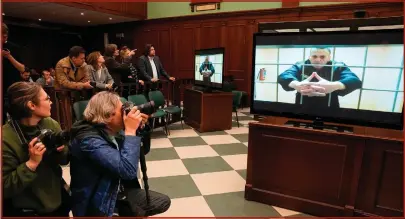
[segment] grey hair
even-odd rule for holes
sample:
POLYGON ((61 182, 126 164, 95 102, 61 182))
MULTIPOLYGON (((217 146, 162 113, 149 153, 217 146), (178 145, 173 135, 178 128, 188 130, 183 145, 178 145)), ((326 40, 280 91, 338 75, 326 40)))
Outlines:
POLYGON ((93 96, 89 101, 86 108, 83 113, 84 119, 85 120, 89 122, 96 123, 101 124, 99 123, 107 124, 110 120, 112 115, 115 113, 116 109, 120 102, 120 98, 117 94, 110 92, 106 91, 102 91, 93 96))
POLYGON ((321 50, 327 50, 330 55, 331 53, 331 49, 327 47, 322 47, 321 46, 317 47, 311 48, 310 53, 314 52, 312 51, 321 50))

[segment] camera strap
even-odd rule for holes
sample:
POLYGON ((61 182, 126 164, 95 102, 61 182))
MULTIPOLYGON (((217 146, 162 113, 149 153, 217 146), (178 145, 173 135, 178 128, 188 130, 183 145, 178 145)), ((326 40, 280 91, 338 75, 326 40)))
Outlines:
MULTIPOLYGON (((17 135, 22 145, 27 147, 28 149, 29 145, 29 144, 26 137, 23 132, 20 126, 16 120, 15 120, 7 113, 8 120, 11 126, 17 135)), ((68 185, 65 181, 61 175, 62 186, 66 191, 69 195, 70 193, 70 189, 68 185)), ((55 168, 54 168, 51 166, 54 173, 58 176, 60 175, 58 170, 55 168)), ((38 124, 36 127, 40 133, 41 128, 38 124)))

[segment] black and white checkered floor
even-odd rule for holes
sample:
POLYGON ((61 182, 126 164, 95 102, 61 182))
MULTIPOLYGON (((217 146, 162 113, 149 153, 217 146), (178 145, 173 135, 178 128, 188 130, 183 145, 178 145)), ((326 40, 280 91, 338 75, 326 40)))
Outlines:
MULTIPOLYGON (((301 213, 245 200, 244 195, 244 190, 246 174, 248 139, 248 122, 255 122, 246 108, 238 112, 240 124, 238 129, 234 114, 233 128, 229 130, 207 133, 200 133, 185 124, 184 130, 178 122, 169 126, 170 136, 165 135, 162 128, 158 128, 154 131, 150 153, 146 156, 150 189, 166 194, 173 200, 169 211, 157 216, 162 217, 203 217, 226 216, 238 216, 247 217, 254 216, 277 217, 290 217, 310 216, 301 213)), ((64 177, 70 183, 69 167, 64 167, 64 177)))

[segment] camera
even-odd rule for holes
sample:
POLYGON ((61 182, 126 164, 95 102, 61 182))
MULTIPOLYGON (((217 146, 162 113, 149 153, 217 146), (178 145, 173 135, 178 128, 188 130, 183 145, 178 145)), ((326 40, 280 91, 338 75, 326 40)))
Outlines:
POLYGON ((40 142, 44 144, 47 150, 51 151, 62 145, 67 144, 70 140, 70 134, 68 131, 64 131, 57 133, 49 129, 42 129, 38 137, 38 142, 40 142))
POLYGON ((129 101, 128 101, 123 104, 122 109, 125 114, 127 114, 131 111, 134 106, 138 107, 137 108, 141 113, 148 114, 152 114, 154 112, 154 108, 155 104, 154 101, 151 101, 137 106, 133 103, 129 101))

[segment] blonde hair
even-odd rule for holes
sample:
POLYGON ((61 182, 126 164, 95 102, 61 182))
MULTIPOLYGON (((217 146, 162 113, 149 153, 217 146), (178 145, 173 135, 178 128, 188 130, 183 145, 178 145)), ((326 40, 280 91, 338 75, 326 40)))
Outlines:
POLYGON ((128 49, 122 49, 124 50, 120 50, 120 56, 122 62, 126 57, 128 57, 130 52, 132 52, 128 49))
POLYGON ((120 99, 118 95, 114 93, 106 91, 102 91, 93 96, 89 101, 85 110, 83 114, 84 118, 84 120, 94 123, 102 123, 107 124, 110 120, 111 116, 115 113, 116 109, 120 102, 120 99))

